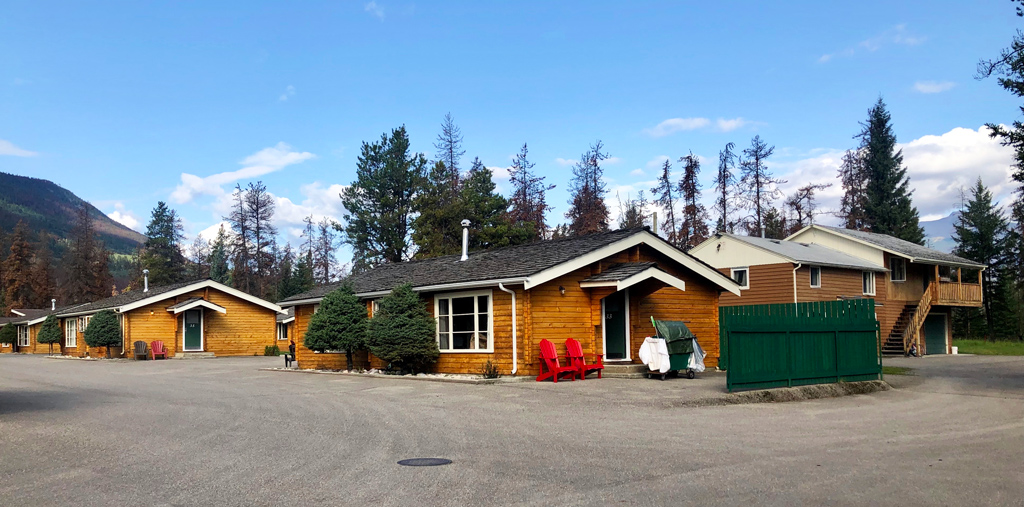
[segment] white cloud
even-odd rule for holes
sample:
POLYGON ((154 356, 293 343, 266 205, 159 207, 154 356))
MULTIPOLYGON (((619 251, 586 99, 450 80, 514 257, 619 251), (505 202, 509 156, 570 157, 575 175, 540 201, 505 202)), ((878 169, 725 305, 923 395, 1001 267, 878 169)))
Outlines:
POLYGON ((275 197, 276 205, 274 220, 276 226, 281 230, 287 230, 290 236, 297 238, 301 233, 303 225, 303 219, 311 215, 316 222, 326 218, 341 222, 345 209, 341 202, 340 195, 348 185, 333 184, 326 186, 319 182, 315 182, 300 187, 300 192, 304 197, 302 201, 297 204, 287 197, 275 197))
POLYGON ((487 166, 487 169, 491 170, 493 179, 505 180, 510 178, 510 173, 509 171, 511 166, 507 167, 491 166, 487 166))
POLYGON ((716 122, 717 129, 723 132, 730 132, 748 124, 749 122, 741 117, 739 117, 732 119, 727 119, 719 118, 716 122))
POLYGON ((555 159, 556 164, 560 165, 561 166, 571 166, 577 163, 577 160, 573 159, 565 159, 563 158, 559 157, 555 159))
POLYGON ((655 157, 651 160, 646 163, 646 167, 649 169, 660 169, 663 165, 665 161, 672 161, 671 157, 664 155, 660 155, 655 157))
MULTIPOLYGON (((207 241, 211 242, 215 240, 218 234, 220 227, 223 226, 226 233, 229 238, 234 234, 229 223, 225 221, 220 221, 198 232, 196 236, 200 237, 207 241)), ((189 242, 195 239, 194 238, 188 238, 189 242)))
POLYGON ((186 173, 181 174, 181 182, 172 193, 170 198, 173 202, 181 204, 187 203, 200 195, 210 195, 223 199, 227 194, 221 186, 241 180, 255 178, 270 173, 278 171, 290 165, 297 164, 316 157, 313 153, 293 151, 288 144, 282 142, 273 147, 269 147, 247 157, 240 162, 244 167, 238 170, 219 173, 204 177, 186 173))
POLYGON ((646 174, 644 170, 640 168, 636 168, 630 172, 630 175, 635 176, 642 176, 646 174))
POLYGON ((37 155, 39 153, 23 149, 6 140, 0 139, 0 155, 5 155, 21 157, 32 157, 37 155))
POLYGON ((956 85, 954 82, 946 81, 941 82, 931 81, 919 81, 914 84, 914 90, 921 93, 930 94, 940 93, 951 89, 956 85))
POLYGON ((133 230, 138 230, 139 220, 129 213, 116 210, 106 215, 111 219, 133 230))
POLYGON ((364 5, 364 11, 368 13, 382 21, 384 20, 385 16, 383 7, 378 5, 375 0, 370 2, 364 5))
POLYGON ((292 85, 288 85, 283 93, 279 97, 279 101, 288 101, 290 97, 295 96, 295 87, 292 85))
POLYGON ((876 51, 889 44, 894 44, 911 46, 918 45, 926 41, 926 37, 914 35, 907 31, 906 24, 899 24, 879 34, 859 42, 856 46, 832 53, 823 54, 818 60, 819 63, 826 63, 838 56, 842 56, 847 57, 852 56, 860 50, 864 50, 870 52, 876 51))
POLYGON ((686 131, 699 129, 707 126, 711 123, 707 118, 698 117, 694 118, 671 118, 663 121, 654 127, 642 130, 644 133, 652 137, 659 138, 681 131, 686 131))

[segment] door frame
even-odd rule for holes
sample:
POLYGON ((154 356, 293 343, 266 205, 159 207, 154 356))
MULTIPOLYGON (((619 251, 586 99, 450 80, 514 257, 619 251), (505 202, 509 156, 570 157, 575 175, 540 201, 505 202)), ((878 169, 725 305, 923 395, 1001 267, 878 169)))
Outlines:
POLYGON ((182 313, 182 352, 201 352, 205 350, 205 320, 204 309, 201 307, 194 310, 187 310, 182 313), (190 311, 198 311, 200 314, 200 349, 187 349, 186 346, 185 335, 186 329, 186 314, 190 311))
MULTIPOLYGON (((950 313, 937 313, 926 316, 925 320, 931 316, 937 316, 941 315, 943 317, 944 325, 944 347, 941 353, 947 355, 950 353, 951 338, 950 313)), ((926 346, 924 355, 931 355, 934 353, 927 349, 927 336, 924 336, 926 346)))
POLYGON ((614 292, 601 299, 601 321, 602 343, 602 354, 604 362, 632 362, 631 351, 631 340, 630 331, 631 325, 629 305, 629 289, 627 288, 621 292, 624 292, 625 326, 625 357, 621 359, 608 359, 607 354, 606 321, 605 298, 611 296, 614 292))

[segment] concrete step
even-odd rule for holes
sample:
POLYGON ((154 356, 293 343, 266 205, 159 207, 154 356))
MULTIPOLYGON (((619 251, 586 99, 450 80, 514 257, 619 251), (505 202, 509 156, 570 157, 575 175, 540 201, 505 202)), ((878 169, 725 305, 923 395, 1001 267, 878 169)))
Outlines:
POLYGON ((650 370, 646 365, 642 364, 624 363, 605 363, 603 373, 603 377, 616 378, 642 378, 646 377, 646 372, 650 370))
POLYGON ((174 357, 176 359, 209 359, 215 357, 214 353, 210 352, 177 352, 174 357))

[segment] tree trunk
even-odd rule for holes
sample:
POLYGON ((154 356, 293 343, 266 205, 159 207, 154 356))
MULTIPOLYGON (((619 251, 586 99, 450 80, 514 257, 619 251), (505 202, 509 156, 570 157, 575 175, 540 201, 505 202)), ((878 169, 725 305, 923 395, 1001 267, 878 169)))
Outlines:
POLYGON ((353 355, 351 351, 347 350, 346 351, 347 368, 348 372, 353 370, 353 355))

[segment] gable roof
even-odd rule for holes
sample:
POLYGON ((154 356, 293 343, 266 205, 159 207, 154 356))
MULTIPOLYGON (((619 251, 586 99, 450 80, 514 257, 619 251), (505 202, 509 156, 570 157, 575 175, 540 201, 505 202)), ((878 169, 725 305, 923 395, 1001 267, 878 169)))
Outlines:
POLYGON ((461 261, 461 254, 399 263, 385 264, 364 272, 349 276, 345 281, 320 287, 282 300, 281 305, 314 302, 347 282, 352 284, 356 293, 364 298, 386 294, 399 285, 409 282, 417 291, 438 290, 447 288, 492 285, 499 283, 523 283, 527 289, 640 243, 650 245, 726 290, 736 290, 734 282, 711 267, 670 245, 662 239, 646 230, 638 228, 609 231, 582 236, 472 252, 466 261, 461 261))
POLYGON ((11 309, 11 313, 13 314, 12 318, 27 318, 32 319, 47 315, 51 310, 47 309, 11 309))
POLYGON ((863 231, 817 225, 812 225, 788 237, 787 241, 811 228, 840 236, 846 237, 863 244, 877 248, 886 252, 908 258, 911 262, 929 264, 941 264, 984 269, 988 266, 953 254, 943 252, 887 235, 863 231))
POLYGON ((652 262, 640 262, 636 263, 622 263, 614 265, 598 274, 590 276, 584 279, 583 282, 618 281, 623 280, 642 272, 649 268, 656 267, 656 263, 652 262))
POLYGON ((811 243, 802 243, 794 241, 779 240, 722 233, 717 233, 715 237, 727 237, 770 252, 788 259, 794 263, 869 271, 888 271, 885 267, 831 248, 811 243))
POLYGON ((172 284, 150 287, 148 291, 135 290, 93 302, 68 308, 54 312, 60 317, 67 317, 81 315, 86 315, 107 309, 112 309, 118 312, 124 312, 196 290, 209 287, 277 312, 282 312, 281 308, 275 304, 237 290, 209 279, 201 279, 172 284))

